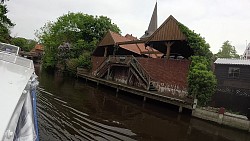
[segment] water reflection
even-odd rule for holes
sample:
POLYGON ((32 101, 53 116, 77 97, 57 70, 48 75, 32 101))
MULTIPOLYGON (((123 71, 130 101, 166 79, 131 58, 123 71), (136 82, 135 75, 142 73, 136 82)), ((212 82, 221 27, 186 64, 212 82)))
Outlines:
POLYGON ((185 141, 201 140, 206 141, 229 141, 233 140, 248 141, 250 140, 250 135, 244 132, 221 127, 196 119, 191 118, 187 115, 178 115, 177 112, 169 110, 165 105, 152 101, 148 101, 145 105, 139 97, 126 96, 126 94, 120 94, 118 98, 116 97, 115 90, 109 89, 102 87, 97 88, 94 84, 88 83, 89 84, 67 77, 63 77, 57 74, 53 75, 41 72, 39 76, 40 86, 38 94, 38 116, 40 139, 45 140, 109 140, 113 141, 120 140, 144 140, 148 141, 152 140, 161 141, 169 140, 174 141, 176 140, 185 141))

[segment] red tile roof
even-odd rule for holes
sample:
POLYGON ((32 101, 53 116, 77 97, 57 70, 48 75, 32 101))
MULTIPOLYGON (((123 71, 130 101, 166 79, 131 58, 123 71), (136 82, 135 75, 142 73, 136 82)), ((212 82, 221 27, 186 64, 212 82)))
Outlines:
POLYGON ((128 33, 125 37, 117 33, 110 31, 109 31, 99 44, 98 47, 113 45, 119 43, 120 45, 119 46, 124 49, 135 53, 141 55, 143 54, 149 56, 153 58, 157 58, 162 56, 163 54, 152 48, 148 46, 146 48, 144 43, 128 43, 126 42, 135 41, 140 41, 137 38, 129 34, 128 33), (124 42, 126 44, 121 44, 120 43, 124 42), (147 53, 147 52, 151 52, 152 53, 147 53))
POLYGON ((138 40, 137 37, 132 36, 132 34, 126 34, 125 37, 130 40, 134 40, 132 41, 137 40, 138 40))
POLYGON ((120 42, 131 41, 125 37, 124 37, 121 35, 117 33, 110 31, 108 31, 108 32, 105 36, 101 41, 98 46, 104 46, 113 45, 117 43, 118 42, 120 42))
POLYGON ((36 50, 40 50, 43 51, 44 49, 44 47, 40 44, 36 44, 35 48, 36 50))
MULTIPOLYGON (((133 44, 124 44, 119 46, 122 48, 138 54, 141 55, 142 55, 142 52, 146 52, 150 51, 153 52, 158 52, 158 51, 148 46, 146 48, 144 43, 135 43, 133 44)), ((114 41, 117 43, 118 42, 134 41, 138 40, 137 38, 132 36, 132 35, 127 34, 125 37, 120 35, 116 33, 112 33, 114 41)), ((144 54, 153 58, 157 58, 162 56, 164 54, 146 54, 144 53, 144 54)))

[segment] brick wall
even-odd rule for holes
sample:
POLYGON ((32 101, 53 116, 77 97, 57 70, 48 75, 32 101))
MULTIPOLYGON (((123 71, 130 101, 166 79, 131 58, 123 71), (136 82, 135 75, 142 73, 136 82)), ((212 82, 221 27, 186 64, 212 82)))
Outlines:
POLYGON ((172 94, 177 94, 180 96, 186 96, 187 92, 188 83, 187 80, 190 62, 189 60, 168 60, 160 58, 138 58, 139 63, 142 65, 149 74, 153 80, 153 85, 157 88, 159 92, 169 92, 172 94))
MULTIPOLYGON (((188 84, 187 80, 190 62, 189 60, 168 60, 160 58, 137 58, 137 59, 144 69, 148 72, 152 79, 153 84, 159 92, 161 92, 167 94, 175 95, 179 97, 183 97, 187 96, 187 92, 188 84)), ((119 68, 113 69, 113 76, 114 74, 113 80, 118 82, 125 83, 128 76, 127 75, 127 69, 129 68, 124 68, 119 68)), ((94 57, 93 55, 92 60, 92 72, 96 70, 103 62, 106 58, 107 57, 94 57)), ((128 81, 129 85, 143 87, 138 85, 140 83, 135 80, 136 79, 132 79, 130 80, 134 82, 129 82, 128 81)))

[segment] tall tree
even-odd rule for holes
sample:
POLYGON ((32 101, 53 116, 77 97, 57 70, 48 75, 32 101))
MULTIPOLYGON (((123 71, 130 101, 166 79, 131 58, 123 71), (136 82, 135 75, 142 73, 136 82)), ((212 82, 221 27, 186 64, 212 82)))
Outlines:
POLYGON ((215 57, 218 58, 240 58, 240 56, 238 55, 236 50, 234 46, 232 46, 230 42, 228 40, 224 42, 221 48, 217 54, 215 54, 215 57))
POLYGON ((3 5, 1 2, 0 5, 0 42, 5 42, 9 43, 10 41, 10 31, 9 29, 14 26, 14 25, 9 18, 8 18, 6 14, 8 13, 8 11, 6 5, 3 5))
POLYGON ((54 68, 57 63, 61 61, 60 60, 64 58, 58 57, 58 47, 64 43, 69 43, 71 47, 70 52, 71 55, 70 58, 77 58, 84 53, 87 52, 90 54, 92 52, 96 45, 108 30, 111 30, 118 33, 120 32, 120 29, 113 23, 111 21, 108 17, 102 16, 94 16, 81 13, 69 13, 58 18, 56 22, 49 22, 36 33, 37 37, 39 38, 41 43, 45 46, 45 54, 43 60, 43 67, 48 68, 54 68))

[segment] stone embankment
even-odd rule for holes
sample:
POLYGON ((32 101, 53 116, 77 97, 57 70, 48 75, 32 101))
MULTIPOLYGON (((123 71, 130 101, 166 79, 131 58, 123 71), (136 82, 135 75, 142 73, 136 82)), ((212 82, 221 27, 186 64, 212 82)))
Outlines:
POLYGON ((208 108, 197 108, 192 111, 192 116, 202 119, 214 122, 219 124, 224 125, 235 128, 243 130, 250 132, 250 122, 246 116, 238 115, 226 112, 222 109, 208 108))

